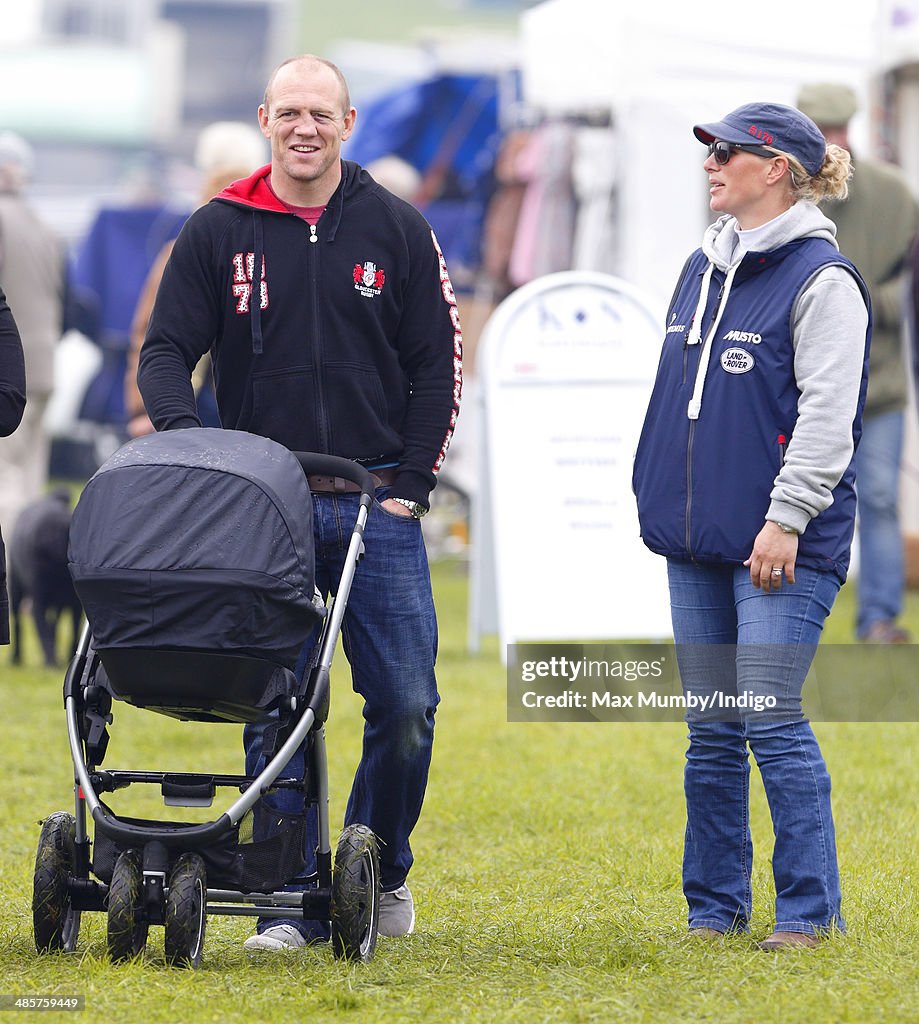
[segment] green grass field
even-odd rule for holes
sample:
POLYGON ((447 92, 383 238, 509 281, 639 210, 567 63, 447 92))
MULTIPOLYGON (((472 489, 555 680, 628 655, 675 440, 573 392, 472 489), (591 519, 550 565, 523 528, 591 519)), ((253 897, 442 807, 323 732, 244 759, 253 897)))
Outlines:
MULTIPOLYGON (((33 947, 30 906, 32 870, 40 818, 71 805, 71 771, 61 699, 62 673, 39 668, 33 641, 26 668, 12 669, 0 652, 4 784, 0 796, 0 995, 84 995, 83 1020, 156 1023, 193 1021, 530 1022, 919 1022, 916 826, 916 724, 823 723, 816 727, 832 772, 848 932, 814 950, 764 954, 754 944, 771 926, 770 821, 759 781, 753 783, 752 826, 756 845, 754 934, 705 944, 686 937, 680 877, 684 727, 681 723, 510 724, 506 721, 504 673, 494 643, 478 658, 465 651, 467 581, 462 565, 446 562, 434 566, 442 638, 439 671, 442 699, 427 804, 413 842, 417 861, 411 877, 418 913, 417 931, 406 939, 381 939, 375 961, 365 966, 336 963, 327 947, 279 955, 245 953, 241 946, 251 927, 249 919, 210 916, 202 969, 192 973, 165 967, 162 928, 152 928, 144 961, 115 966, 107 961, 104 914, 85 914, 76 954, 39 956, 33 947)), ((238 726, 191 726, 117 704, 107 767, 239 771, 241 760, 238 726)), ((333 821, 340 822, 359 747, 360 716, 343 657, 337 658, 329 733, 333 821)), ((827 626, 827 640, 846 643, 851 637, 851 596, 845 587, 827 626)), ((158 813, 137 789, 115 808, 158 813)), ((919 595, 911 594, 906 622, 919 636, 919 595)))

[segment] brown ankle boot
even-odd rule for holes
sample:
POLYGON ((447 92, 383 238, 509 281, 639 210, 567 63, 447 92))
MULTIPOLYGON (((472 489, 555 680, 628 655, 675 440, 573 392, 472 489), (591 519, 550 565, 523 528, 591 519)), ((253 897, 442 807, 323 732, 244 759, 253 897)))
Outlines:
POLYGON ((771 935, 759 943, 759 948, 765 951, 770 951, 790 947, 813 947, 818 945, 820 941, 819 936, 813 933, 808 933, 785 931, 774 931, 771 935))

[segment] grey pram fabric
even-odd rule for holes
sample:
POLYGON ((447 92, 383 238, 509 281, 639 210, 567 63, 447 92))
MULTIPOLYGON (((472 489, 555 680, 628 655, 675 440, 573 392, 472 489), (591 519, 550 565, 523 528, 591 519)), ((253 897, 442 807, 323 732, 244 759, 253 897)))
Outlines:
POLYGON ((312 531, 312 505, 309 487, 295 455, 269 439, 239 431, 195 427, 148 435, 128 442, 101 466, 86 486, 73 514, 68 563, 97 648, 151 648, 225 653, 257 657, 291 669, 317 618, 314 591, 315 560, 312 531))

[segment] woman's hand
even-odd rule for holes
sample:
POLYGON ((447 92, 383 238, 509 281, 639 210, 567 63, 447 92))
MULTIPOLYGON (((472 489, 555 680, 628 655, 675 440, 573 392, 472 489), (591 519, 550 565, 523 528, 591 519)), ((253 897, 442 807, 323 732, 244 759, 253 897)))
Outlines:
POLYGON ((784 532, 775 522, 767 521, 755 539, 751 555, 742 563, 750 568, 751 583, 765 592, 777 591, 781 588, 783 576, 790 585, 795 582, 794 570, 798 545, 798 535, 784 532))

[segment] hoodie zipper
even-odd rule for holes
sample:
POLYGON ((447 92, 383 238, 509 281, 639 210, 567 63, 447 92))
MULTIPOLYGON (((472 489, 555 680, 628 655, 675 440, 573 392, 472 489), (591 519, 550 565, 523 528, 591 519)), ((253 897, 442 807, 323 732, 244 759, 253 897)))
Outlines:
POLYGON ((329 453, 329 433, 328 414, 322 377, 322 361, 320 353, 321 331, 321 319, 319 315, 318 278, 318 266, 320 250, 311 243, 319 242, 317 226, 309 223, 310 236, 307 251, 308 281, 312 313, 309 336, 314 339, 311 348, 311 360, 313 372, 315 407, 317 411, 317 423, 321 452, 329 453))

